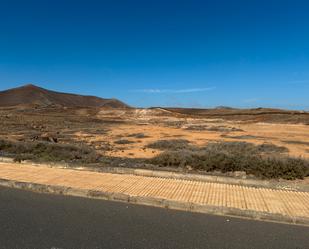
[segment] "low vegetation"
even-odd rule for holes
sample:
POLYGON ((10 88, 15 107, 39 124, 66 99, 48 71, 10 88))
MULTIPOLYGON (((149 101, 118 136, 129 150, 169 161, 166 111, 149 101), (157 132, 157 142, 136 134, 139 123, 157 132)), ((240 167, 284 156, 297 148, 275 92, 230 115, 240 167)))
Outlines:
POLYGON ((137 165, 146 164, 150 167, 170 167, 187 169, 189 168, 198 171, 203 171, 208 172, 219 171, 223 173, 229 172, 242 171, 249 175, 253 175, 257 177, 271 179, 271 178, 296 179, 300 179, 309 176, 309 162, 305 159, 286 156, 287 148, 268 143, 257 145, 245 142, 213 142, 204 147, 198 147, 190 144, 188 140, 182 139, 160 140, 150 144, 146 147, 165 151, 155 157, 150 159, 141 159, 116 158, 99 155, 93 148, 82 144, 78 145, 56 143, 36 141, 31 142, 0 140, 0 155, 13 157, 15 161, 29 160, 41 162, 58 162, 91 164, 96 163, 119 167, 121 165, 128 167, 137 167, 137 165))
POLYGON ((118 140, 117 140, 113 143, 118 144, 131 144, 136 142, 130 140, 124 139, 120 139, 118 140))
POLYGON ((190 147, 189 141, 184 139, 172 139, 168 140, 159 140, 155 142, 148 144, 147 147, 148 148, 163 150, 173 150, 186 149, 190 147))
POLYGON ((265 139, 265 137, 258 136, 248 135, 234 135, 236 136, 226 134, 222 134, 221 137, 227 138, 238 139, 238 140, 245 139, 265 139))
POLYGON ((161 167, 179 167, 184 168, 188 166, 195 170, 211 172, 212 171, 220 171, 224 173, 238 171, 243 171, 247 173, 258 177, 265 178, 301 179, 309 175, 309 162, 300 158, 294 158, 281 154, 288 151, 285 147, 281 147, 271 144, 254 145, 254 144, 243 142, 221 142, 219 143, 211 143, 203 148, 189 147, 176 150, 168 150, 150 160, 151 163, 161 167))
POLYGON ((80 163, 95 163, 99 161, 100 157, 94 150, 89 147, 85 145, 79 145, 81 146, 73 145, 62 144, 43 142, 16 142, 5 140, 0 140, 0 154, 9 156, 13 157, 15 161, 30 160, 44 162, 64 162, 71 163, 69 162, 80 163))
POLYGON ((143 133, 132 133, 134 134, 129 134, 128 137, 132 137, 141 139, 144 138, 149 138, 149 136, 148 136, 143 133))
POLYGON ((238 131, 240 132, 244 130, 235 127, 221 126, 222 125, 218 126, 198 125, 192 125, 188 127, 187 126, 186 130, 195 131, 205 131, 222 132, 233 132, 238 131))
POLYGON ((296 140, 283 140, 283 142, 290 144, 302 145, 309 146, 309 142, 302 141, 296 140))

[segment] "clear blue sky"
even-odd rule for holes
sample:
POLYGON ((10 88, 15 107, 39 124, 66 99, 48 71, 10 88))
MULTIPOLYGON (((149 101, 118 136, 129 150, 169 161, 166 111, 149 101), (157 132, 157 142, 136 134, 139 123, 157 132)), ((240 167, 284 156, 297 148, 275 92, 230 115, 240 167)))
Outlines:
POLYGON ((135 106, 177 106, 210 107, 221 105, 239 107, 257 107, 262 106, 295 109, 309 109, 309 1, 291 0, 252 0, 174 1, 164 0, 122 1, 112 0, 108 1, 24 0, 20 1, 8 0, 0 0, 0 90, 15 87, 29 82, 54 90, 106 97, 115 97, 135 106))

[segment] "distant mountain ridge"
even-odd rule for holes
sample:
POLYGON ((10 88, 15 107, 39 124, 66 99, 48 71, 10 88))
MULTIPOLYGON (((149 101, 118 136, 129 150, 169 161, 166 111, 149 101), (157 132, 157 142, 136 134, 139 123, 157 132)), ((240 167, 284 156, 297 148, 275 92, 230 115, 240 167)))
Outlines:
POLYGON ((3 91, 0 91, 0 106, 5 107, 25 105, 47 106, 56 105, 54 106, 75 107, 98 107, 121 108, 130 108, 128 105, 116 99, 106 99, 94 96, 89 96, 67 93, 58 92, 45 89, 32 84, 28 84, 23 86, 3 91))
POLYGON ((278 109, 272 108, 263 108, 261 107, 248 109, 244 109, 228 107, 205 108, 188 108, 166 107, 162 109, 164 109, 172 112, 189 115, 206 116, 224 116, 233 115, 231 116, 240 115, 257 115, 270 114, 274 115, 274 114, 303 115, 309 115, 309 113, 305 111, 291 110, 278 109))

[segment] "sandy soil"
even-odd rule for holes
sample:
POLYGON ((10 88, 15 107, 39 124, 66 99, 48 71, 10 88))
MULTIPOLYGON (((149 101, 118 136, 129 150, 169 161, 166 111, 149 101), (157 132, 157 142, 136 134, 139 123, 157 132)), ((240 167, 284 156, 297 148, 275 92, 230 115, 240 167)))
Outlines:
POLYGON ((43 134, 49 133, 57 137, 60 143, 74 142, 78 143, 82 141, 95 148, 100 153, 118 157, 141 158, 150 158, 162 152, 144 147, 150 143, 162 139, 187 139, 193 144, 201 146, 213 141, 244 141, 257 144, 270 143, 288 148, 288 154, 297 157, 309 158, 309 125, 304 124, 247 122, 249 120, 231 120, 203 118, 194 118, 160 109, 147 110, 143 109, 120 110, 110 109, 73 109, 67 108, 59 109, 22 110, 8 109, 0 110, 0 138, 28 141, 43 134), (117 141, 126 139, 132 143, 126 144, 118 144, 117 141), (145 137, 135 137, 131 135, 141 133, 145 137))
MULTIPOLYGON (((302 124, 282 124, 245 122, 237 121, 227 121, 220 119, 199 119, 170 116, 165 113, 158 115, 158 112, 147 112, 141 113, 140 111, 131 116, 122 113, 116 117, 121 117, 130 122, 111 126, 106 134, 92 136, 89 133, 81 132, 74 134, 80 139, 85 139, 86 142, 110 141, 116 149, 107 153, 112 156, 136 158, 149 158, 161 153, 161 151, 147 148, 144 147, 150 143, 162 139, 188 139, 193 145, 203 146, 209 142, 218 141, 244 141, 257 144, 270 143, 288 148, 290 156, 309 158, 309 126, 302 124), (127 139, 133 143, 119 145, 114 142, 120 139, 127 139), (145 138, 135 138, 130 135, 140 133, 144 134, 145 138)), ((113 117, 111 113, 102 116, 102 113, 98 116, 102 120, 113 117)))

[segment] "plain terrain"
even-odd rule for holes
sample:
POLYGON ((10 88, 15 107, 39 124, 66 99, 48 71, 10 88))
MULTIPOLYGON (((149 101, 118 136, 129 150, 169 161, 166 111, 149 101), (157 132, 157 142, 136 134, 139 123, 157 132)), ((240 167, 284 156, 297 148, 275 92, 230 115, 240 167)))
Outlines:
POLYGON ((107 166, 149 168, 154 169, 230 175, 234 176, 284 179, 288 180, 305 179, 309 176, 309 112, 266 108, 244 109, 221 107, 211 109, 159 108, 140 109, 131 107, 116 99, 109 99, 51 91, 28 83, 27 85, 0 92, 0 156, 11 157, 18 162, 27 160, 45 162, 69 163, 71 167, 79 165, 101 168, 107 166))
POLYGON ((250 166, 262 162, 263 172, 253 172, 253 175, 273 178, 282 177, 282 173, 273 173, 272 168, 279 169, 285 174, 287 179, 304 178, 308 173, 308 163, 302 163, 309 159, 309 127, 308 123, 309 115, 305 113, 277 113, 252 111, 252 116, 247 109, 246 115, 241 115, 233 109, 234 117, 229 109, 217 109, 215 118, 193 112, 189 115, 181 111, 158 108, 147 109, 87 107, 44 107, 37 106, 32 108, 21 106, 0 108, 0 153, 4 156, 15 156, 17 161, 28 159, 37 159, 45 161, 53 161, 79 163, 96 163, 102 166, 107 165, 129 167, 145 167, 176 168, 187 171, 242 171, 251 172, 250 166), (219 164, 231 165, 231 160, 236 161, 235 167, 213 167, 214 164, 218 165, 217 157, 213 157, 209 163, 201 166, 200 162, 210 157, 204 155, 213 155, 214 148, 220 152, 219 158, 223 157, 219 164), (190 155, 180 162, 169 163, 178 150, 186 150, 180 155, 190 155), (235 156, 237 151, 242 160, 245 154, 250 157, 243 161, 243 166, 238 168, 237 163, 241 159, 235 156), (268 160, 269 154, 276 164, 272 167, 273 163, 268 160), (272 172, 264 172, 265 167, 272 172), (212 144, 218 144, 216 149, 212 144), (222 154, 222 148, 227 152, 222 154), (264 159, 268 159, 266 165, 264 159))

